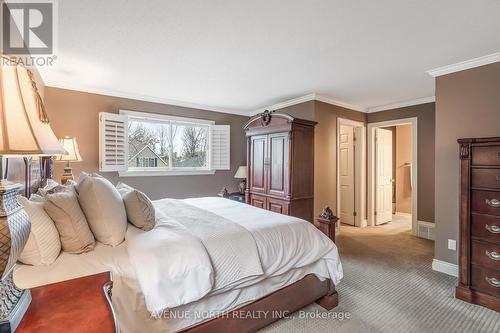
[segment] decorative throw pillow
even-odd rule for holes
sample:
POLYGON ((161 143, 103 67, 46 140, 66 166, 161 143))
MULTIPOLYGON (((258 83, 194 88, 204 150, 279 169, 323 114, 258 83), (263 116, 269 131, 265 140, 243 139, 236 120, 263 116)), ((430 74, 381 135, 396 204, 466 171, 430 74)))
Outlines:
POLYGON ((86 216, 91 229, 98 241, 104 244, 114 246, 118 245, 124 240, 127 227, 127 217, 124 204, 120 194, 113 184, 103 177, 95 174, 90 175, 83 172, 76 187, 79 197, 79 201, 86 216))
POLYGON ((31 230, 27 242, 18 259, 22 263, 30 265, 39 266, 49 265, 57 259, 61 250, 61 243, 59 238, 59 234, 52 220, 47 214, 44 209, 44 201, 42 197, 34 195, 31 200, 21 196, 16 197, 18 202, 24 209, 28 216, 31 223, 31 230))
POLYGON ((64 185, 60 184, 62 185, 56 183, 57 185, 52 187, 48 189, 45 189, 42 191, 39 190, 40 196, 41 194, 44 198, 47 194, 51 194, 63 191, 70 191, 76 194, 76 187, 77 183, 76 182, 72 180, 68 180, 64 185))
POLYGON ((135 226, 145 231, 148 231, 154 228, 155 224, 155 209, 150 199, 144 193, 121 182, 116 186, 123 200, 126 210, 128 220, 135 226))
POLYGON ((43 197, 47 192, 52 190, 57 187, 61 185, 52 179, 48 178, 46 184, 44 187, 40 187, 37 192, 37 194, 43 197))
POLYGON ((63 251, 71 253, 83 253, 93 250, 95 243, 95 239, 91 232, 84 214, 79 204, 77 196, 73 191, 69 190, 46 194, 44 209, 54 222, 60 236, 63 251))

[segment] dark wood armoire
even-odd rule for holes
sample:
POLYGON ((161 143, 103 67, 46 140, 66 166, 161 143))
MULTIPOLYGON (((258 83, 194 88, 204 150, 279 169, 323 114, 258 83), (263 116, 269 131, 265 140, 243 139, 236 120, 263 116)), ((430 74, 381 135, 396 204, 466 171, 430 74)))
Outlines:
POLYGON ((284 113, 266 111, 251 118, 244 127, 246 132, 248 145, 247 158, 248 175, 245 199, 247 204, 279 213, 298 217, 313 222, 314 186, 314 128, 316 122, 298 119, 284 113))
POLYGON ((456 297, 471 303, 482 305, 496 311, 500 311, 500 138, 470 138, 458 140, 460 147, 460 240, 459 253, 459 279, 456 291, 456 297))

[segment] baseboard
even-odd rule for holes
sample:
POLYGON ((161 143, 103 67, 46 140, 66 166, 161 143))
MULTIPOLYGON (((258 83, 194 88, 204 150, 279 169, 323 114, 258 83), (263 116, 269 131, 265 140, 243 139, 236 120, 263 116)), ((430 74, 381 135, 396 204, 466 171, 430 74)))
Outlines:
POLYGON ((458 265, 443 261, 435 259, 433 259, 432 265, 432 269, 439 272, 456 277, 458 277, 458 265))
POLYGON ((418 220, 420 221, 417 221, 417 235, 418 237, 430 240, 435 240, 434 232, 435 224, 430 222, 422 221, 418 220))

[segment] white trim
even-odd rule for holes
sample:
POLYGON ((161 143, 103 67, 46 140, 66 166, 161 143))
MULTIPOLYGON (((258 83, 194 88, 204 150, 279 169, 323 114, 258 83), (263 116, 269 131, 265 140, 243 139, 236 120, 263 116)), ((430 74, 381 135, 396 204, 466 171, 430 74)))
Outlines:
POLYGON ((458 265, 443 261, 435 259, 433 259, 432 264, 432 269, 435 271, 439 272, 456 277, 458 277, 458 265))
POLYGON ((113 97, 123 98, 161 104, 195 109, 199 110, 246 116, 252 116, 256 114, 261 113, 266 110, 276 110, 314 100, 365 113, 376 112, 401 107, 428 103, 435 101, 434 97, 426 97, 408 101, 367 108, 357 105, 347 103, 314 93, 309 94, 257 109, 252 111, 222 107, 182 101, 166 98, 152 96, 135 93, 119 91, 109 89, 89 87, 82 85, 67 83, 53 83, 47 82, 44 86, 75 91, 113 97))
POLYGON ((435 96, 427 96, 429 97, 424 97, 411 100, 393 103, 379 106, 373 107, 368 108, 366 112, 368 113, 372 113, 382 111, 394 109, 411 106, 435 102, 435 96))
POLYGON ((245 110, 232 109, 228 108, 188 102, 165 98, 146 95, 135 93, 112 90, 109 89, 95 88, 82 85, 66 83, 54 83, 46 82, 44 86, 70 90, 95 94, 130 99, 167 105, 183 107, 201 110, 204 111, 208 111, 240 115, 245 116, 249 116, 249 112, 245 110))
POLYGON ((367 214, 369 226, 375 226, 375 220, 374 211, 375 209, 375 176, 374 172, 375 162, 375 130, 376 128, 410 124, 412 127, 412 207, 412 234, 416 236, 418 232, 418 166, 418 120, 415 116, 411 118, 407 118, 367 124, 368 140, 367 138, 368 148, 368 180, 367 185, 368 191, 367 214))
POLYGON ((305 95, 278 103, 257 109, 249 113, 253 115, 264 112, 266 110, 276 110, 291 106, 310 101, 315 100, 315 93, 305 95))
POLYGON ((436 77, 452 73, 469 69, 497 62, 500 62, 500 52, 495 53, 464 61, 453 64, 440 67, 426 71, 430 76, 436 77))
POLYGON ((249 113, 253 115, 264 112, 266 110, 278 110, 287 107, 314 100, 323 102, 325 103, 342 107, 361 112, 367 112, 366 108, 359 106, 346 103, 339 101, 314 93, 311 93, 306 95, 302 96, 275 104, 260 108, 249 113))
POLYGON ((189 124, 201 125, 199 124, 208 125, 214 125, 215 121, 203 119, 198 119, 186 117, 181 117, 162 114, 150 112, 143 112, 130 110, 120 109, 119 112, 120 115, 125 115, 134 118, 149 121, 153 121, 155 122, 159 120, 171 121, 189 124))
POLYGON ((366 139, 365 141, 366 133, 366 125, 365 123, 343 118, 337 118, 337 128, 336 161, 336 213, 340 216, 339 207, 340 209, 340 156, 340 125, 347 125, 355 127, 362 127, 362 137, 355 141, 360 145, 361 151, 359 154, 355 152, 355 165, 359 162, 361 167, 359 170, 361 175, 357 175, 354 169, 355 189, 355 204, 354 208, 356 212, 355 223, 356 227, 366 227, 365 212, 365 180, 366 168, 365 170, 366 162, 366 139), (361 160, 357 163, 356 158, 361 160), (358 183, 355 179, 359 179, 358 183))
POLYGON ((214 175, 216 170, 160 170, 156 170, 159 168, 154 168, 155 170, 139 170, 129 169, 126 171, 120 171, 119 174, 120 177, 133 177, 154 176, 168 176, 191 175, 214 175))
POLYGON ((315 100, 323 102, 329 104, 334 105, 353 110, 361 112, 367 112, 367 109, 364 107, 347 103, 346 103, 336 100, 321 95, 315 94, 315 100))

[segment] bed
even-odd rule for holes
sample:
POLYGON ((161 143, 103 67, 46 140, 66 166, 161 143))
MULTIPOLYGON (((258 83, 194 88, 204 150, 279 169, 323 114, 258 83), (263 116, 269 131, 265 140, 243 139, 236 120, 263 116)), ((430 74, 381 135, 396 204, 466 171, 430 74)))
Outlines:
POLYGON ((29 288, 111 270, 113 278, 113 304, 122 332, 215 332, 254 331, 314 301, 329 309, 337 305, 338 300, 334 286, 342 277, 342 268, 336 246, 329 238, 310 223, 300 219, 275 213, 223 198, 193 198, 182 200, 165 199, 153 202, 155 206, 161 213, 158 219, 163 220, 152 231, 144 232, 129 224, 124 243, 114 247, 98 243, 94 251, 76 255, 62 252, 54 264, 47 266, 17 265, 14 274, 14 281, 20 288, 29 288), (211 233, 195 223, 179 225, 171 216, 187 214, 183 209, 191 209, 196 216, 196 211, 234 222, 225 226, 224 230, 214 231, 211 238, 217 245, 211 249, 207 240, 198 252, 192 252, 196 247, 197 237, 186 238, 186 227, 191 234, 197 227, 200 234, 211 233), (253 264, 248 239, 239 234, 239 229, 244 229, 254 241, 257 258, 253 264), (217 250, 219 258, 234 257, 241 262, 214 261, 217 250), (212 252, 208 262, 202 251, 212 252), (217 239, 219 233, 226 233, 223 239, 217 239), (241 277, 235 277, 235 271, 241 273, 241 277), (246 318, 242 319, 242 312, 246 313, 246 318), (235 255, 228 255, 232 252, 239 252, 235 255))

